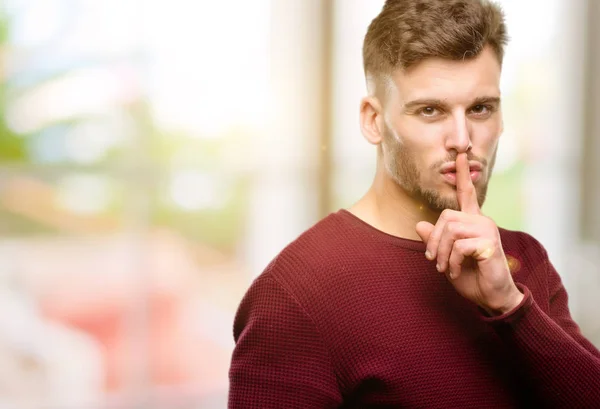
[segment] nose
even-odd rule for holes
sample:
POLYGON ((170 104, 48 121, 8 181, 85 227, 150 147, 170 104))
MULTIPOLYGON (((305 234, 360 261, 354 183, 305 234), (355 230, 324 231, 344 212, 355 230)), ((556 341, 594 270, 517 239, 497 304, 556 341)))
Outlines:
POLYGON ((446 140, 446 150, 454 150, 458 153, 468 152, 472 148, 471 133, 471 125, 465 115, 461 113, 453 116, 452 121, 452 126, 448 133, 446 140))

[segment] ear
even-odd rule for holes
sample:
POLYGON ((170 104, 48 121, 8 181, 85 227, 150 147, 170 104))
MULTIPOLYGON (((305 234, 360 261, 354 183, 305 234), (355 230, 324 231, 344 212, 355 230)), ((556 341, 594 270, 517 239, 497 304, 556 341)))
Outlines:
POLYGON ((366 140, 373 145, 379 145, 383 139, 383 130, 384 120, 382 107, 378 99, 373 96, 363 97, 361 101, 360 110, 360 121, 361 131, 366 140))

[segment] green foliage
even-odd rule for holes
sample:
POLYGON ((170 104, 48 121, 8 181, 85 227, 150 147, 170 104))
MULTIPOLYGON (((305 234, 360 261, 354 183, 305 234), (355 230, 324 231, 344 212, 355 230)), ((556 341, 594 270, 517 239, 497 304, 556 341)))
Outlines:
POLYGON ((522 162, 518 162, 510 168, 502 173, 498 173, 493 175, 489 186, 486 200, 483 208, 483 212, 494 220, 498 226, 512 230, 521 230, 524 228, 523 217, 523 201, 521 191, 521 185, 523 178, 523 172, 526 165, 522 162))
POLYGON ((25 161, 25 140, 10 130, 7 124, 5 115, 6 111, 6 100, 8 85, 5 71, 4 70, 3 61, 6 61, 7 48, 7 44, 9 33, 9 21, 8 16, 0 11, 0 163, 7 162, 21 162, 25 161))
MULTIPOLYGON (((195 138, 183 132, 175 132, 159 128, 156 123, 148 100, 143 97, 124 107, 115 107, 128 114, 134 127, 130 143, 112 147, 102 159, 84 166, 70 161, 67 154, 47 164, 37 163, 33 150, 40 138, 49 137, 47 131, 55 129, 59 136, 85 121, 99 120, 103 118, 78 117, 55 123, 30 135, 18 135, 8 127, 6 119, 8 96, 27 91, 71 74, 69 70, 53 73, 51 77, 45 77, 23 89, 15 89, 11 78, 6 78, 1 62, 6 59, 10 38, 10 20, 0 10, 0 166, 19 164, 26 165, 27 170, 40 175, 37 179, 57 192, 57 181, 63 175, 86 173, 111 175, 111 186, 114 190, 114 198, 101 213, 117 220, 123 220, 130 206, 127 201, 131 199, 130 193, 145 195, 150 213, 149 224, 177 231, 193 241, 225 251, 233 251, 242 232, 249 189, 249 179, 228 167, 246 153, 243 141, 249 138, 243 130, 236 129, 218 138, 195 138), (222 176, 227 172, 228 183, 219 186, 220 201, 218 206, 191 211, 180 208, 167 198, 162 185, 165 178, 181 169, 188 169, 203 173, 222 176), (40 165, 52 167, 54 177, 44 178, 40 165), (147 173, 140 182, 132 181, 132 173, 147 173), (232 158, 232 152, 238 155, 232 158)), ((0 225, 5 234, 57 234, 60 233, 26 217, 4 209, 0 205, 0 225)), ((66 147, 51 145, 59 151, 66 147)), ((56 144, 63 144, 62 139, 58 137, 56 144)))
POLYGON ((155 200, 152 215, 152 224, 171 228, 181 233, 191 240, 212 246, 226 252, 234 251, 239 237, 243 233, 242 229, 244 224, 250 184, 247 178, 238 178, 230 187, 225 202, 217 208, 212 208, 193 211, 188 211, 180 209, 168 204, 166 200, 155 200))

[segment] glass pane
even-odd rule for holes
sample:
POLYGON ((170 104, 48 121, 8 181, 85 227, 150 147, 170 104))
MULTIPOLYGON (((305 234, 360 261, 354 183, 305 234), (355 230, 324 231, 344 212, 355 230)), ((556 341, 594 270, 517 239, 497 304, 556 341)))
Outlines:
MULTIPOLYGON (((232 327, 235 310, 251 279, 269 256, 258 238, 264 209, 262 192, 276 202, 280 186, 295 192, 308 191, 301 168, 289 166, 289 175, 273 184, 263 178, 266 173, 250 154, 264 127, 269 87, 269 1, 202 2, 192 7, 188 1, 87 0, 6 0, 0 19, 0 126, 0 305, 0 390, 0 406, 19 408, 211 408, 225 407, 228 384, 227 373, 233 344, 232 327), (240 12, 224 21, 227 10, 233 6, 240 12)), ((299 209, 309 197, 300 195, 299 209)))

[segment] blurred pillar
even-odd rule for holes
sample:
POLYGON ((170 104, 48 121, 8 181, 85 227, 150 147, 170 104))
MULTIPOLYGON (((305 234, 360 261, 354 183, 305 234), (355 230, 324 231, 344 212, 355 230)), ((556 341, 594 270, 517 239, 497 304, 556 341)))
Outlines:
POLYGON ((329 146, 322 147, 328 141, 323 136, 329 126, 328 92, 323 91, 329 86, 327 62, 328 54, 324 39, 331 10, 330 0, 270 0, 271 25, 269 35, 270 63, 268 120, 263 133, 257 138, 249 155, 255 158, 254 168, 243 257, 250 270, 252 276, 258 275, 275 255, 288 243, 322 216, 324 208, 328 207, 328 198, 322 195, 328 189, 326 181, 322 186, 318 180, 329 178, 321 170, 327 168, 329 146))
POLYGON ((370 22, 381 11, 385 0, 335 0, 335 23, 330 25, 334 28, 332 57, 332 70, 335 80, 332 84, 332 136, 334 149, 329 152, 333 155, 331 201, 332 208, 350 206, 366 193, 374 178, 376 163, 376 147, 368 143, 362 135, 359 122, 359 110, 361 98, 367 95, 362 57, 363 40, 370 22))
POLYGON ((577 182, 580 178, 579 165, 581 158, 580 148, 583 134, 582 97, 584 92, 583 67, 581 63, 585 54, 583 45, 585 38, 586 0, 555 1, 555 17, 558 28, 548 60, 558 62, 557 66, 549 67, 539 67, 540 72, 547 69, 555 75, 555 87, 549 87, 547 97, 553 100, 545 114, 546 127, 536 143, 535 149, 543 152, 544 156, 537 159, 526 169, 524 191, 526 207, 525 212, 526 225, 525 230, 540 240, 547 250, 551 260, 561 274, 568 290, 574 292, 573 273, 569 267, 570 257, 578 248, 579 228, 577 221, 579 217, 580 208, 578 204, 579 186, 577 182))
POLYGON ((586 84, 584 98, 584 124, 581 171, 581 235, 584 240, 600 244, 600 119, 600 71, 600 28, 597 23, 600 18, 600 2, 596 0, 587 0, 587 33, 585 67, 585 78, 586 84))
POLYGON ((597 313, 597 295, 600 288, 600 220, 600 160, 600 79, 597 75, 600 71, 600 28, 597 23, 600 18, 600 3, 596 0, 586 0, 586 33, 584 67, 584 92, 582 96, 583 136, 581 147, 581 157, 579 186, 581 190, 580 199, 580 219, 581 245, 577 257, 577 263, 572 266, 578 277, 576 298, 571 294, 571 300, 576 299, 572 309, 573 314, 580 326, 582 331, 596 346, 600 348, 600 320, 597 313))
POLYGON ((321 85, 320 95, 321 103, 320 118, 317 118, 321 125, 320 134, 320 151, 318 169, 317 183, 319 187, 318 196, 318 210, 320 218, 324 217, 333 210, 332 196, 333 196, 332 182, 333 160, 333 95, 334 33, 335 13, 334 0, 322 0, 321 5, 321 77, 320 81, 321 85))

